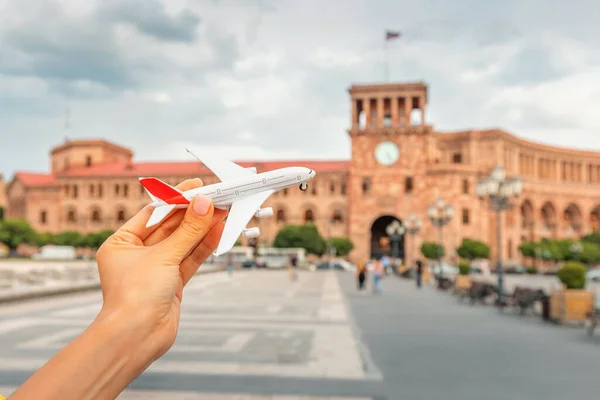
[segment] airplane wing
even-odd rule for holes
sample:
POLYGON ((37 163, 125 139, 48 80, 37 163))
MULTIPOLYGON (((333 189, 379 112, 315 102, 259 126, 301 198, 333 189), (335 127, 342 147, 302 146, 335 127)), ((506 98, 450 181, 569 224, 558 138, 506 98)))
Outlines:
POLYGON ((234 245, 236 241, 254 214, 274 191, 269 189, 269 191, 261 192, 237 201, 233 203, 230 209, 225 223, 225 227, 218 247, 214 254, 218 256, 223 254, 230 250, 234 245))
POLYGON ((209 156, 210 155, 203 154, 199 157, 190 151, 191 150, 185 149, 214 173, 221 181, 230 180, 247 176, 254 175, 254 172, 239 165, 229 161, 209 156))

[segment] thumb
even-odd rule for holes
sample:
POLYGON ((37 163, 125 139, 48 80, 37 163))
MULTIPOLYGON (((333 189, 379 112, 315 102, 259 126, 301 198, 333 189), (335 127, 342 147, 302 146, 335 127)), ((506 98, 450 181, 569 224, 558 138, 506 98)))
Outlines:
POLYGON ((160 251, 167 255, 168 259, 173 261, 179 263, 187 256, 206 235, 210 231, 214 208, 211 199, 199 193, 193 200, 187 209, 184 217, 179 227, 165 240, 159 244, 160 251))

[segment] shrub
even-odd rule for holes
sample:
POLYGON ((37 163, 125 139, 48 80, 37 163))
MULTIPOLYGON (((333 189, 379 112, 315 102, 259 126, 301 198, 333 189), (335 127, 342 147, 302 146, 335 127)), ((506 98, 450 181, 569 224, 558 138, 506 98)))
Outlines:
POLYGON ((424 257, 428 259, 433 260, 438 259, 444 256, 444 250, 442 246, 436 243, 432 242, 424 242, 421 247, 421 251, 424 257))
POLYGON ((537 268, 533 267, 528 267, 526 270, 527 274, 537 274, 537 268))
POLYGON ((458 265, 459 273, 461 275, 469 275, 471 268, 471 266, 469 262, 465 261, 460 261, 458 265))
POLYGON ((490 254, 490 248, 484 243, 480 241, 471 239, 465 238, 457 249, 457 253, 460 257, 468 260, 479 259, 488 259, 490 254))
POLYGON ((586 275, 586 269, 584 265, 578 262, 568 262, 559 270, 557 275, 561 282, 566 285, 567 289, 582 289, 585 287, 586 275))

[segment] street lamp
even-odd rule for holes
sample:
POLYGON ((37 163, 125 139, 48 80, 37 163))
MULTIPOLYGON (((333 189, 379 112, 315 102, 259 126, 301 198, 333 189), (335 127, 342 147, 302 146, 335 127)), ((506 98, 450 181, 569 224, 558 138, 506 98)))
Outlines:
POLYGON ((487 179, 478 181, 476 191, 480 199, 488 199, 491 207, 496 212, 497 246, 497 255, 498 295, 498 304, 502 304, 503 288, 503 274, 501 248, 502 246, 501 233, 501 215, 502 211, 512 208, 510 201, 511 197, 519 197, 523 190, 523 184, 521 179, 517 177, 509 178, 506 177, 506 172, 501 166, 496 165, 490 173, 487 179))
POLYGON ((420 217, 413 213, 410 213, 407 217, 402 223, 401 228, 401 234, 408 234, 413 237, 411 240, 410 249, 410 253, 411 257, 410 264, 407 256, 407 265, 414 265, 414 237, 419 231, 422 225, 422 221, 420 217))
POLYGON ((398 220, 394 220, 393 222, 389 224, 386 228, 386 232, 392 243, 392 257, 396 259, 399 257, 399 243, 406 230, 398 220))
POLYGON ((451 205, 446 203, 441 197, 428 207, 427 213, 433 225, 439 227, 439 240, 440 250, 438 255, 438 259, 440 267, 440 278, 444 277, 443 276, 443 269, 442 262, 444 246, 443 245, 443 227, 450 222, 453 215, 453 209, 451 205))

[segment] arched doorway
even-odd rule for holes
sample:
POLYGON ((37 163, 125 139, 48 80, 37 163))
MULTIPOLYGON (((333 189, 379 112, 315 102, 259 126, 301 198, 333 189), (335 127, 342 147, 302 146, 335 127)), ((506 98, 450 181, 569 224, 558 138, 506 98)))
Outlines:
MULTIPOLYGON (((400 220, 393 216, 386 215, 378 218, 373 222, 371 229, 371 244, 370 257, 373 258, 380 257, 384 255, 392 255, 392 244, 386 232, 386 228, 395 221, 401 222, 400 220)), ((398 256, 403 260, 405 256, 405 245, 404 247, 405 239, 403 235, 398 244, 398 256)))

